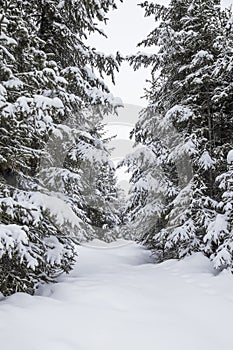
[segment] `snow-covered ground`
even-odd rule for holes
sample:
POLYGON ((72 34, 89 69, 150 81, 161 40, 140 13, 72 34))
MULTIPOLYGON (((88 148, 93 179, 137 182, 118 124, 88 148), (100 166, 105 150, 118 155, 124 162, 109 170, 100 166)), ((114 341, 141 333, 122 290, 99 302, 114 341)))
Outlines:
POLYGON ((45 286, 34 297, 20 293, 0 301, 0 350, 140 350, 144 349, 163 350, 220 350, 231 349, 233 345, 233 278, 231 274, 224 272, 218 275, 214 275, 210 262, 199 253, 180 262, 170 261, 157 265, 153 264, 148 252, 134 243, 119 247, 115 245, 97 244, 95 248, 91 247, 81 247, 77 267, 69 276, 63 276, 57 284, 45 286))

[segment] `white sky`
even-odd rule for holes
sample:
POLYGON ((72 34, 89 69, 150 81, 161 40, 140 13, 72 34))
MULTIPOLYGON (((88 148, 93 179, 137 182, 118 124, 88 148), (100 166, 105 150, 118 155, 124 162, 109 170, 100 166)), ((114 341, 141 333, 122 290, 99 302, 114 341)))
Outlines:
MULTIPOLYGON (((123 54, 129 54, 134 53, 140 50, 143 51, 143 48, 136 48, 137 43, 144 39, 149 32, 153 29, 154 25, 153 17, 149 18, 144 18, 144 11, 137 4, 143 1, 138 0, 124 0, 123 3, 119 3, 117 10, 113 11, 109 14, 109 23, 103 28, 108 37, 107 39, 99 35, 94 35, 89 39, 89 43, 97 48, 97 50, 107 53, 114 53, 118 50, 123 54)), ((150 78, 149 70, 141 69, 135 72, 130 68, 128 64, 124 63, 121 68, 120 73, 116 74, 116 84, 114 87, 108 80, 108 84, 115 96, 121 97, 124 103, 129 103, 143 106, 146 102, 140 98, 143 94, 143 89, 146 85, 146 79, 150 78)), ((222 2, 223 6, 229 6, 233 3, 232 0, 223 0, 222 2)), ((153 2, 164 4, 170 3, 168 0, 159 0, 153 2)))

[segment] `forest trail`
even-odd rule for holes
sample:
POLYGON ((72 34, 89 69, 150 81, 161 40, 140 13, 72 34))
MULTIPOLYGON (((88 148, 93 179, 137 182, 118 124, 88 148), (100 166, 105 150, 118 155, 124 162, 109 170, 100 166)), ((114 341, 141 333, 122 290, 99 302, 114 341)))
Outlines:
POLYGON ((210 350, 228 349, 233 339, 232 331, 233 317, 233 277, 226 272, 214 276, 210 262, 200 254, 196 254, 180 262, 171 260, 161 264, 153 264, 149 252, 134 243, 128 244, 121 247, 105 244, 99 245, 95 248, 90 246, 81 247, 77 266, 71 274, 60 278, 59 283, 45 286, 33 297, 22 293, 18 293, 0 302, 0 342, 2 350, 140 350, 144 349, 165 350, 210 350))

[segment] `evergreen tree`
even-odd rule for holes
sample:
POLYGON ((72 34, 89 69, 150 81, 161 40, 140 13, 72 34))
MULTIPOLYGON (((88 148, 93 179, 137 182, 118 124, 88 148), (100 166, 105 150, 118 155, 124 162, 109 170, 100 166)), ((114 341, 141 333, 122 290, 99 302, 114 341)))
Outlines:
POLYGON ((138 149, 133 153, 128 155, 120 164, 127 167, 131 175, 131 179, 130 181, 132 184, 130 188, 126 207, 125 214, 129 221, 129 229, 133 232, 132 236, 137 239, 148 245, 151 238, 156 232, 156 228, 161 225, 160 221, 162 220, 162 214, 166 207, 165 201, 165 197, 170 190, 170 184, 164 176, 157 158, 151 148, 145 146, 138 149))
MULTIPOLYGON (((16 2, 5 1, 1 15, 1 91, 1 181, 1 202, 0 206, 1 228, 1 292, 6 295, 19 290, 32 293, 38 282, 51 280, 53 276, 61 272, 70 270, 75 256, 75 249, 69 236, 61 235, 51 217, 58 217, 58 212, 51 212, 43 202, 48 196, 44 194, 38 197, 38 192, 31 193, 27 189, 32 186, 32 178, 35 173, 38 161, 50 131, 54 128, 53 118, 61 119, 63 115, 63 102, 52 93, 55 88, 59 90, 59 85, 55 81, 57 74, 55 66, 52 78, 48 72, 49 63, 45 54, 38 49, 39 41, 34 35, 33 28, 27 26, 24 15, 16 2)), ((69 216, 65 217, 69 222, 69 216)))
MULTIPOLYGON (((116 226, 120 224, 119 213, 117 209, 118 199, 118 195, 115 174, 115 169, 114 165, 109 158, 110 154, 110 151, 107 144, 109 140, 104 138, 101 124, 95 124, 89 132, 84 134, 79 138, 76 146, 77 156, 80 162, 79 169, 83 175, 81 177, 81 184, 82 188, 81 193, 83 200, 83 209, 86 214, 87 220, 91 225, 93 232, 93 237, 107 241, 111 241, 116 235, 115 230, 116 226), (88 149, 86 146, 88 143, 88 149)), ((96 119, 94 115, 92 119, 96 119)))
MULTIPOLYGON (((53 157, 48 152, 48 145, 51 135, 61 135, 61 130, 66 130, 68 138, 66 146, 70 145, 71 141, 80 146, 80 141, 84 133, 86 139, 90 138, 87 113, 82 108, 90 110, 94 104, 103 113, 116 107, 118 103, 109 92, 102 79, 95 76, 94 71, 113 75, 113 70, 117 69, 121 58, 107 57, 86 46, 84 42, 89 32, 98 30, 94 19, 105 20, 105 16, 111 6, 116 7, 113 1, 102 1, 103 8, 91 3, 76 1, 69 2, 51 1, 29 1, 5 0, 0 2, 0 128, 1 135, 0 180, 1 193, 0 202, 1 239, 0 244, 0 290, 5 296, 18 291, 34 292, 39 283, 54 280, 60 272, 69 272, 73 265, 76 255, 76 248, 73 241, 86 239, 86 213, 79 201, 81 197, 81 178, 84 174, 78 167, 79 160, 74 158, 74 154, 66 148, 64 162, 55 167, 41 165, 43 159, 53 157), (47 185, 50 180, 57 183, 53 191, 47 185), (73 124, 72 128, 66 126, 64 122, 68 117, 73 124), (62 181, 64 190, 57 191, 58 181, 62 181)), ((86 153, 94 151, 87 148, 89 140, 85 143, 86 153)))
POLYGON ((227 171, 218 176, 216 180, 219 186, 219 188, 222 194, 221 199, 215 206, 216 210, 211 221, 208 226, 206 234, 204 238, 205 243, 205 250, 212 260, 213 260, 215 268, 222 270, 226 268, 233 272, 233 151, 231 150, 228 154, 227 161, 228 165, 227 167, 227 171))
MULTIPOLYGON (((158 46, 158 53, 149 55, 141 52, 129 58, 130 63, 137 69, 142 65, 147 66, 152 64, 152 74, 151 87, 145 92, 149 104, 140 117, 134 131, 136 142, 144 144, 154 152, 155 160, 152 168, 157 179, 156 169, 158 162, 163 172, 163 181, 169 184, 170 191, 164 193, 162 210, 155 222, 154 227, 146 236, 146 241, 151 248, 156 249, 160 260, 169 257, 182 257, 194 251, 203 249, 203 238, 213 215, 217 195, 214 180, 222 167, 224 154, 224 147, 231 142, 231 137, 225 128, 231 121, 231 90, 227 71, 230 67, 232 42, 228 33, 228 26, 229 12, 220 10, 220 1, 184 0, 180 1, 172 0, 168 7, 147 3, 141 4, 147 15, 154 15, 158 25, 141 44, 147 47, 158 46), (224 102, 226 107, 226 114, 222 108, 224 102), (221 131, 218 126, 221 119, 222 123, 221 131), (221 105, 219 93, 224 100, 221 105), (227 91, 225 97, 223 91, 227 91), (222 137, 224 133, 224 142, 222 137)), ((153 200, 148 198, 152 207, 157 194, 152 195, 153 200)), ((133 188, 136 199, 138 189, 133 188)), ((138 239, 145 241, 145 237, 138 239)), ((133 186, 135 182, 132 177, 133 186)))

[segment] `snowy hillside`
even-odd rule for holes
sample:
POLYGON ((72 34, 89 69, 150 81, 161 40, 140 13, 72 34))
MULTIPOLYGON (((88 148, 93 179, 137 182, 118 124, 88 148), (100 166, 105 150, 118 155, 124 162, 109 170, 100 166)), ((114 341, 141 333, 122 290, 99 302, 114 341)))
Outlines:
POLYGON ((230 349, 232 345, 233 304, 233 278, 226 271, 216 276, 213 272, 210 262, 199 253, 180 262, 172 260, 157 265, 152 263, 149 252, 134 243, 129 242, 127 246, 120 243, 121 247, 117 247, 116 243, 107 245, 97 241, 94 246, 81 247, 78 265, 70 275, 61 278, 59 283, 45 286, 33 297, 22 293, 18 293, 1 300, 0 307, 0 342, 2 350, 138 350, 145 349, 168 350, 209 350, 230 349))

